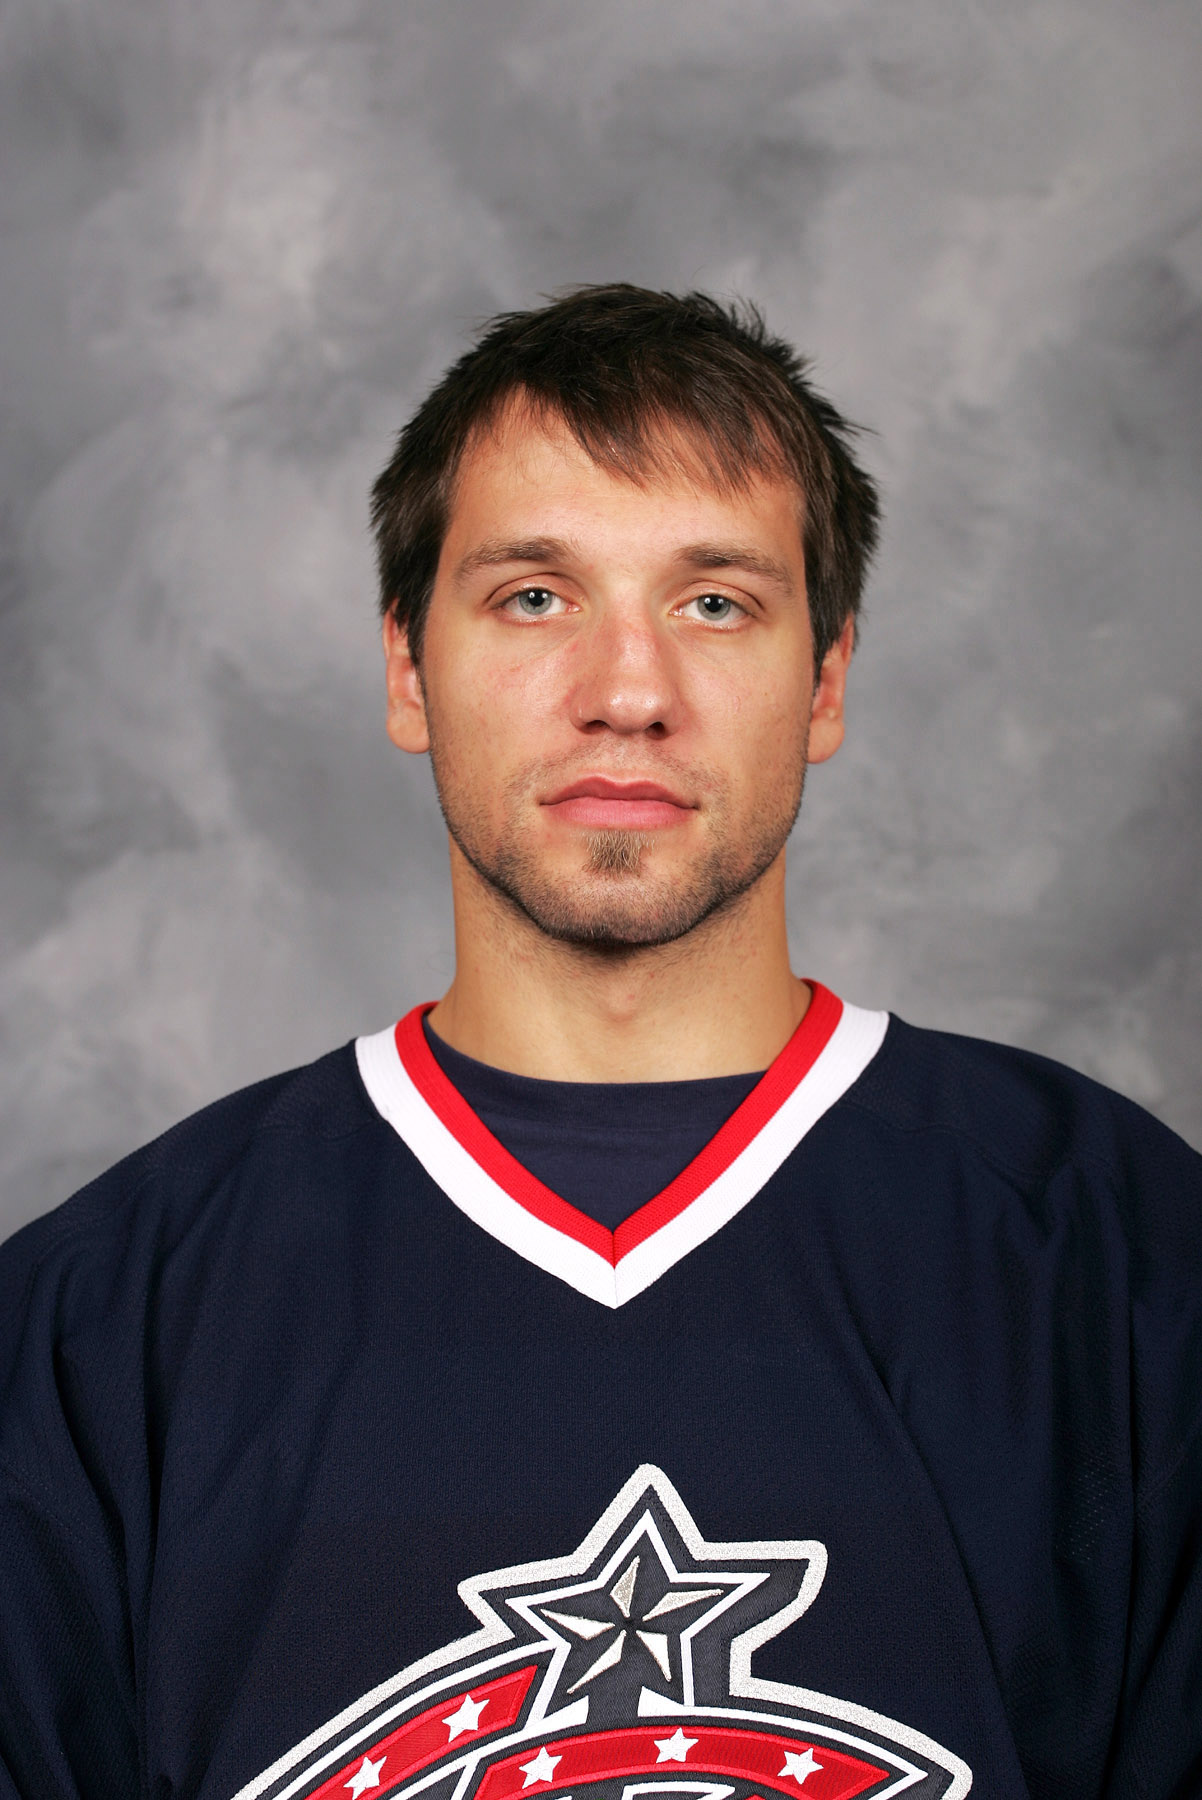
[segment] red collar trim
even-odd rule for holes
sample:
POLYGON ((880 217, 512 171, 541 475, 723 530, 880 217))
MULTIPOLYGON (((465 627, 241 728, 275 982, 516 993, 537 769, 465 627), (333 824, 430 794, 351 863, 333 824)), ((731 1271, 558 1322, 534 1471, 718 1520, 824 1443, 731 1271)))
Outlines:
POLYGON ((795 1032, 746 1099, 686 1168, 667 1186, 611 1232, 540 1182, 504 1148, 443 1072, 429 1046, 421 1021, 436 1003, 424 1003, 412 1009, 395 1027, 395 1043, 400 1060, 416 1089, 450 1133, 503 1191, 533 1216, 588 1248, 616 1267, 623 1257, 682 1213, 742 1153, 799 1085, 828 1043, 843 1013, 843 1004, 827 987, 810 981, 811 1003, 795 1032))

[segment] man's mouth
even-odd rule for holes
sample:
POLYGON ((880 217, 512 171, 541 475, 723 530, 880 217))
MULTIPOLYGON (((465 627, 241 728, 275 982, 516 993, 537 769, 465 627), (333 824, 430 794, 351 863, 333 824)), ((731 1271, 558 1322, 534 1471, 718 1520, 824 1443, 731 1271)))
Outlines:
POLYGON ((567 785, 542 802, 555 818, 589 830, 614 829, 641 832, 684 823, 695 809, 694 804, 661 784, 647 781, 623 781, 601 776, 589 776, 567 785))

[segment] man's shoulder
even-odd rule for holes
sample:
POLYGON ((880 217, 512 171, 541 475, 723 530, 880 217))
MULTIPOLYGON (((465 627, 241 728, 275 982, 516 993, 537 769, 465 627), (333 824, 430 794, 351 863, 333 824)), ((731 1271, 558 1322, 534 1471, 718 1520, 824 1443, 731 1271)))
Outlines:
POLYGON ((357 1074, 354 1046, 349 1043, 307 1064, 250 1084, 210 1103, 122 1159, 59 1206, 30 1222, 0 1246, 0 1311, 47 1261, 70 1261, 79 1249, 102 1259, 107 1245, 117 1251, 139 1233, 149 1231, 169 1239, 186 1230, 209 1200, 236 1181, 246 1164, 305 1155, 306 1146, 349 1136, 379 1122, 357 1074))
POLYGON ((983 1159, 1025 1187, 1042 1185, 1067 1165, 1092 1170, 1121 1191, 1165 1177, 1187 1181, 1197 1190, 1202 1182, 1202 1158, 1177 1134, 1140 1105, 1081 1072, 1036 1052, 989 1040, 913 1025, 893 1015, 880 1051, 848 1096, 849 1103, 893 1133, 939 1136, 956 1141, 966 1154, 983 1159))

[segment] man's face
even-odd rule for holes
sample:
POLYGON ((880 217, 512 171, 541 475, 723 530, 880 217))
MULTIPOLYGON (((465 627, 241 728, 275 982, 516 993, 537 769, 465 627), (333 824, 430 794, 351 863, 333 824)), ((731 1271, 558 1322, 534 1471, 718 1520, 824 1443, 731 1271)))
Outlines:
MULTIPOLYGON (((595 464, 565 428, 516 406, 464 456, 434 585, 418 681, 396 626, 387 627, 391 735, 407 750, 430 749, 439 797, 453 841, 477 876, 554 939, 630 947, 676 940, 748 891, 780 858, 802 796, 813 691, 813 662, 797 489, 786 481, 756 479, 744 492, 723 492, 672 467, 640 486, 595 464)), ((839 741, 844 658, 838 673, 839 728, 817 707, 808 760, 829 756, 839 741)))

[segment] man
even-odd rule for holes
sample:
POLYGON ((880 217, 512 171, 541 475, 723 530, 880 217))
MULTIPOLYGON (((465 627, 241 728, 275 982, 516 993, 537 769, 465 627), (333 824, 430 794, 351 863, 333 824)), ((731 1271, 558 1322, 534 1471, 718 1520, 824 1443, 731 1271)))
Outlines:
POLYGON ((4 1256, 1 1791, 28 1800, 129 1796, 612 1800, 990 1796, 992 1800, 1179 1800, 1202 1793, 1202 1312, 1198 1157, 1139 1109, 1053 1063, 859 1010, 789 970, 783 857, 808 765, 835 752, 877 502, 842 421, 759 322, 715 305, 617 285, 498 320, 416 414, 375 491, 391 737, 431 759, 450 836, 457 967, 447 995, 386 1031, 206 1109, 16 1238, 4 1256))

